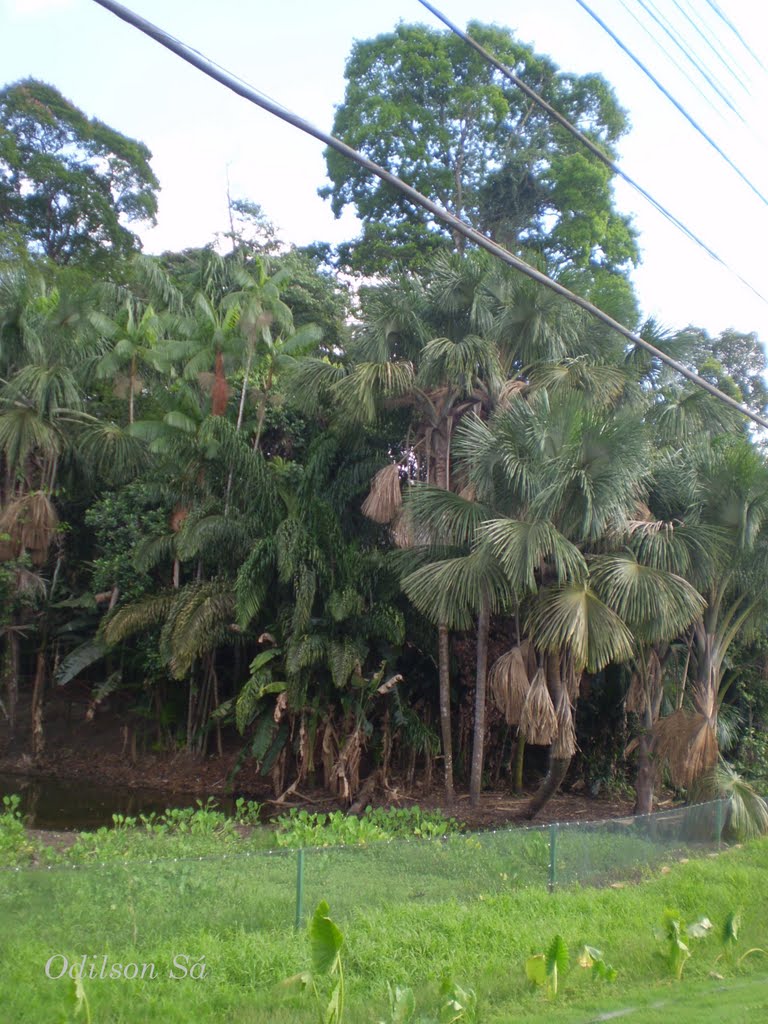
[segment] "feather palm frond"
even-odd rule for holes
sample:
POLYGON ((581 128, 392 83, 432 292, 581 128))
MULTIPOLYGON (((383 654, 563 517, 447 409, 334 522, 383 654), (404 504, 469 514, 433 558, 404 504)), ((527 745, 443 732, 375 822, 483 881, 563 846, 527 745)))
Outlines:
POLYGON ((560 533, 552 523, 546 520, 527 522, 517 519, 492 519, 480 527, 508 575, 515 589, 535 591, 537 587, 536 573, 545 561, 552 564, 560 581, 585 579, 588 569, 583 555, 575 545, 560 533))
POLYGON ((177 591, 166 591, 162 593, 149 596, 118 609, 105 618, 101 630, 105 641, 110 647, 139 632, 144 631, 164 622, 178 595, 177 591))

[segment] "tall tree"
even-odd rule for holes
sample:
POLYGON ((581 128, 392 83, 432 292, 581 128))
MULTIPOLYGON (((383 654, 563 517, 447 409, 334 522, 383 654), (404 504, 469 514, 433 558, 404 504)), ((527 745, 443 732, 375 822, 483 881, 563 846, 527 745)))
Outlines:
POLYGON ((7 240, 11 231, 17 243, 21 239, 31 253, 43 255, 60 264, 76 263, 97 266, 140 249, 140 243, 124 222, 154 221, 159 184, 149 164, 151 155, 146 146, 125 136, 95 118, 89 118, 51 85, 29 78, 0 89, 0 218, 7 240))
MULTIPOLYGON (((347 90, 334 120, 334 134, 456 214, 513 248, 536 247, 560 265, 595 265, 623 272, 638 256, 630 222, 613 208, 609 172, 592 157, 577 149, 577 144, 457 36, 418 25, 399 25, 394 32, 355 44, 346 66, 347 90)), ((392 188, 331 150, 325 154, 331 185, 321 189, 337 215, 351 204, 363 222, 363 234, 352 246, 349 254, 352 266, 371 273, 397 261, 418 267, 431 252, 449 242, 443 229, 430 224, 424 211, 414 208, 392 188)), ((598 75, 578 76, 561 73, 549 59, 537 55, 506 29, 470 23, 469 32, 610 153, 627 128, 626 118, 607 83, 598 75)), ((452 241, 461 252, 463 241, 458 235, 452 241)))

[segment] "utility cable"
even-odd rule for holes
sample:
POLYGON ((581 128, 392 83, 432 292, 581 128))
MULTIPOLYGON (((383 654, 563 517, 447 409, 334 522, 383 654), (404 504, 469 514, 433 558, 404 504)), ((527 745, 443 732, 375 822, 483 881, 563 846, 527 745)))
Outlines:
POLYGON ((638 26, 669 61, 680 74, 684 76, 691 86, 711 109, 720 116, 724 117, 712 99, 681 64, 679 60, 675 57, 648 25, 642 21, 633 8, 631 0, 618 0, 622 7, 638 26))
POLYGON ((233 92, 314 138, 372 173, 402 193, 413 203, 421 207, 466 239, 566 300, 578 306, 616 332, 632 344, 643 349, 719 400, 761 426, 768 429, 768 420, 735 400, 582 297, 577 295, 493 241, 345 143, 262 95, 179 40, 114 0, 93 0, 97 4, 125 21, 233 92))
POLYGON ((637 0, 641 7, 662 30, 688 61, 705 80, 711 88, 737 117, 744 123, 744 118, 734 105, 732 99, 714 76, 710 76, 695 55, 682 43, 672 28, 669 21, 665 18, 651 0, 637 0))
POLYGON ((728 18, 715 0, 706 0, 709 6, 718 16, 738 39, 742 45, 764 71, 768 70, 765 65, 756 53, 752 49, 743 37, 735 25, 728 18))
POLYGON ((720 156, 763 203, 768 207, 768 198, 760 191, 712 138, 661 83, 646 66, 590 7, 584 0, 576 0, 577 4, 596 21, 599 26, 607 33, 622 50, 643 72, 691 125, 720 156))
POLYGON ((575 138, 616 175, 622 178, 672 224, 710 256, 715 261, 730 272, 762 301, 768 305, 768 298, 726 262, 691 229, 657 200, 643 187, 625 172, 612 158, 523 80, 447 17, 427 0, 418 1, 454 33, 488 61, 529 98, 575 138))
MULTIPOLYGON (((749 90, 742 80, 733 69, 732 64, 735 64, 735 60, 725 47, 721 45, 723 52, 716 46, 699 25, 689 11, 684 8, 679 0, 673 0, 674 5, 680 13, 692 27, 730 76, 749 94, 749 90), (730 58, 730 62, 726 58, 730 58)), ((691 10, 690 3, 685 5, 691 10)), ((696 13, 694 8, 693 13, 696 13)))

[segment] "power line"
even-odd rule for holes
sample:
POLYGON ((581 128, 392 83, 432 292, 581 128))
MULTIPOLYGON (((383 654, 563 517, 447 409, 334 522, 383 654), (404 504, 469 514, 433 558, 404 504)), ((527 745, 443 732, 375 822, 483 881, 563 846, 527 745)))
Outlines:
POLYGON ((696 57, 692 56, 690 49, 683 45, 671 27, 667 19, 661 15, 652 0, 638 0, 641 7, 662 30, 710 86, 729 108, 737 116, 744 122, 744 119, 733 103, 730 97, 720 85, 716 79, 708 74, 696 57))
POLYGON ((683 75, 691 86, 713 111, 723 116, 712 99, 693 78, 666 46, 661 42, 648 25, 644 23, 638 15, 632 8, 630 0, 618 0, 625 11, 678 71, 683 75))
MULTIPOLYGON (((681 4, 680 0, 673 0, 674 5, 703 41, 723 67, 740 86, 748 93, 750 92, 740 77, 736 74, 728 60, 725 59, 723 53, 735 64, 735 60, 724 46, 722 52, 713 43, 696 21, 681 4)), ((690 10, 690 4, 687 5, 690 10)))
POLYGON ((114 0, 93 0, 97 4, 152 38, 178 56, 232 91, 277 117, 320 141, 372 173, 404 194, 410 201, 426 210, 439 220, 474 244, 487 251, 504 263, 578 306, 635 345, 643 349, 727 405, 767 429, 768 420, 735 400, 637 334, 626 328, 586 299, 577 295, 510 252, 441 207, 393 174, 375 163, 350 146, 266 97, 179 40, 114 0))
POLYGON ((742 45, 764 71, 767 70, 762 61, 749 45, 736 27, 728 18, 715 0, 706 0, 709 6, 718 16, 738 39, 742 45))
POLYGON ((622 50, 644 73, 692 126, 721 157, 761 201, 768 207, 768 199, 763 194, 750 180, 711 137, 660 82, 647 67, 591 8, 584 0, 576 0, 577 4, 591 16, 622 50))
POLYGON ((625 172, 621 168, 612 158, 523 80, 447 17, 427 0, 418 1, 455 34, 481 55, 524 93, 530 99, 582 144, 598 159, 614 173, 623 179, 672 224, 691 240, 706 252, 708 256, 726 269, 759 298, 768 305, 768 299, 759 290, 736 271, 684 223, 657 200, 643 187, 625 172))

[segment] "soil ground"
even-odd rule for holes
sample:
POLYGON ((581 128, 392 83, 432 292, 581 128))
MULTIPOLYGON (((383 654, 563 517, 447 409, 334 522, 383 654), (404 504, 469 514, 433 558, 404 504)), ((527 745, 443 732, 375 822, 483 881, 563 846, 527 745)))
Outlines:
MULTIPOLYGON (((267 803, 267 811, 279 812, 289 807, 303 806, 315 811, 328 811, 342 806, 324 791, 303 787, 278 806, 269 784, 247 760, 230 782, 240 748, 236 744, 222 755, 196 759, 184 752, 140 751, 131 757, 128 735, 121 715, 101 712, 91 721, 86 720, 80 707, 63 696, 55 695, 46 706, 46 753, 34 762, 30 756, 26 729, 12 740, 0 730, 0 773, 27 779, 98 783, 103 786, 149 789, 168 795, 169 804, 182 807, 185 800, 193 802, 195 798, 224 797, 232 793, 267 803)), ((459 793, 452 807, 444 803, 437 776, 430 790, 418 785, 406 792, 393 777, 387 802, 395 806, 419 805, 425 808, 438 808, 466 823, 470 828, 483 829, 529 824, 523 815, 537 780, 527 792, 515 795, 507 790, 483 792, 479 808, 470 808, 467 794, 459 793)), ((612 797, 592 797, 582 792, 563 792, 555 796, 535 819, 536 825, 559 821, 591 821, 631 814, 632 800, 612 797)), ((374 803, 384 803, 380 796, 374 803)), ((22 724, 25 717, 20 707, 22 724)))

